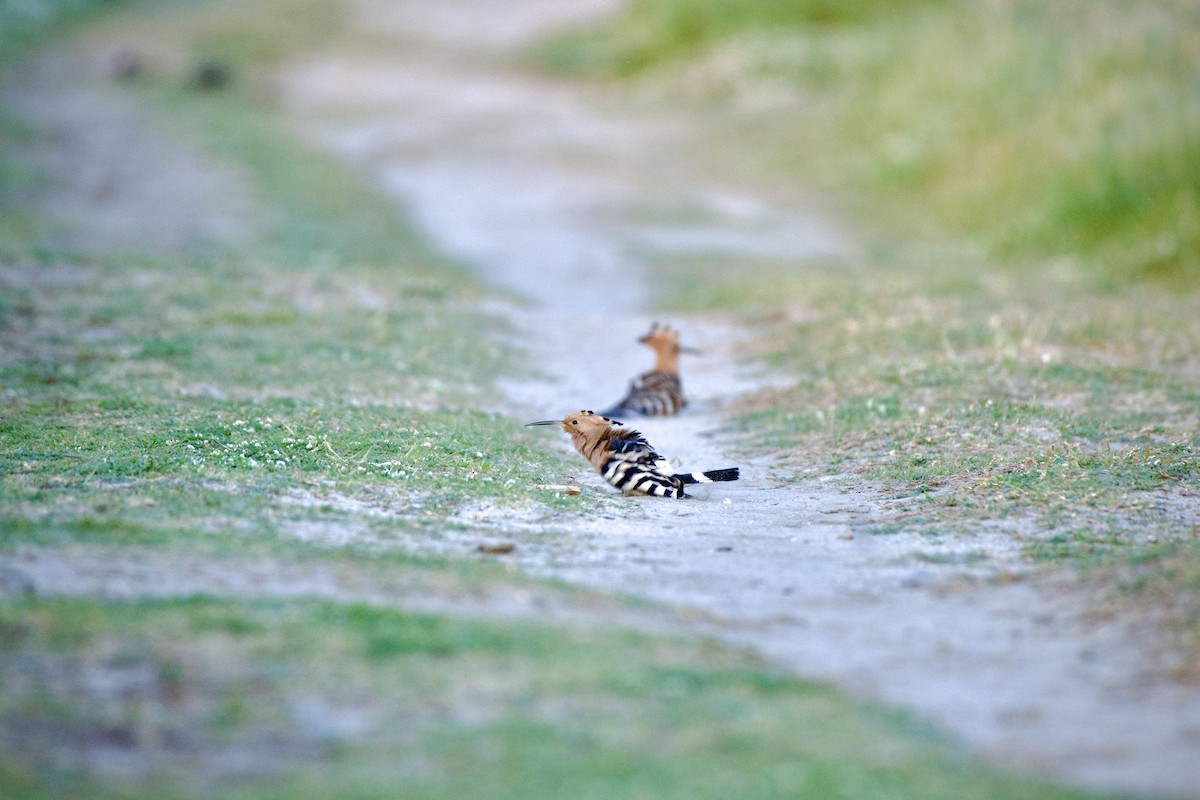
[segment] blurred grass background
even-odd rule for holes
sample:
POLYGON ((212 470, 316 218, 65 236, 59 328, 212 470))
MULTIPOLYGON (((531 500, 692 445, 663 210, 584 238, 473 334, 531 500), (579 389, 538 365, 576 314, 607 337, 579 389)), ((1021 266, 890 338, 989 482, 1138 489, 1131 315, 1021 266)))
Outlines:
POLYGON ((1150 278, 1188 289, 1200 282, 1200 8, 1188 0, 1068 0, 1051 4, 1021 0, 910 0, 903 2, 799 0, 632 0, 623 14, 600 29, 574 33, 543 45, 539 56, 556 68, 583 75, 633 77, 683 64, 682 91, 739 108, 744 121, 742 151, 713 153, 766 175, 779 172, 858 199, 857 210, 891 223, 882 233, 966 239, 1008 264, 1040 270, 1048 257, 1059 257, 1087 280, 1113 289, 1150 278))
POLYGON ((11 61, 30 48, 44 41, 47 36, 68 26, 75 25, 104 12, 119 8, 130 0, 1 0, 0 5, 0 65, 11 61))
POLYGON ((21 798, 488 798, 514 800, 536 797, 650 798, 869 798, 1082 800, 1088 794, 988 772, 915 719, 849 701, 826 688, 770 673, 752 658, 707 644, 589 627, 559 628, 533 622, 485 622, 407 613, 356 603, 195 598, 102 603, 47 599, 0 603, 0 632, 8 645, 0 656, 0 743, 0 791, 21 798), (63 758, 63 751, 83 751, 76 761, 63 758))

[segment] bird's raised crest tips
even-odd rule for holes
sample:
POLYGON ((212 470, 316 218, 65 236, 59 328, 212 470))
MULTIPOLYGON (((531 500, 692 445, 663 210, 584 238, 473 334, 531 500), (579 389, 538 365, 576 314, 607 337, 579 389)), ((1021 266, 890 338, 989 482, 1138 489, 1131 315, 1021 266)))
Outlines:
POLYGON ((639 343, 646 344, 656 350, 672 350, 678 353, 699 354, 703 352, 697 348, 680 345, 680 332, 669 325, 661 325, 656 320, 648 333, 638 338, 639 343))

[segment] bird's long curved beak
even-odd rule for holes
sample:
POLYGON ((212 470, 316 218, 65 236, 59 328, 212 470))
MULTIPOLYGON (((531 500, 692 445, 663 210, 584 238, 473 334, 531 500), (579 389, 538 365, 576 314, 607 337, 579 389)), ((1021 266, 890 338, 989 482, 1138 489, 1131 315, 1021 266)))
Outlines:
POLYGON ((689 354, 694 354, 698 355, 704 352, 700 349, 692 347, 681 346, 679 352, 689 354))
POLYGON ((528 423, 527 422, 526 427, 532 426, 557 425, 561 423, 561 420, 547 420, 543 421, 540 421, 528 423))

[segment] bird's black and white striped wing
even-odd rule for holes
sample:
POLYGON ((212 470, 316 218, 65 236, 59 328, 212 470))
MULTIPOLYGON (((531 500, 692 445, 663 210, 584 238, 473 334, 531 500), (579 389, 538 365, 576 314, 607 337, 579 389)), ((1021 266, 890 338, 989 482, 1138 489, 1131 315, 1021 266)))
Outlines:
POLYGON ((683 496, 683 481, 673 475, 669 462, 660 456, 638 431, 621 431, 609 439, 609 457, 600 472, 606 481, 626 494, 641 494, 677 498, 683 496))
POLYGON ((645 416, 664 416, 677 414, 687 403, 683 395, 679 376, 665 372, 652 371, 635 378, 631 383, 629 391, 621 401, 602 415, 608 417, 619 416, 624 413, 636 413, 645 416))

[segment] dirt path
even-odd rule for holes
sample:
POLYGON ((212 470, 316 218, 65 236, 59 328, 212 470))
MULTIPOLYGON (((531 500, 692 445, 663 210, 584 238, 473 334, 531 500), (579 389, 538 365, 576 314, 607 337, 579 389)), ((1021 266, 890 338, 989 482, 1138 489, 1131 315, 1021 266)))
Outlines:
MULTIPOLYGON (((742 464, 744 479, 681 503, 608 499, 599 518, 542 517, 480 506, 463 516, 464 522, 517 541, 516 561, 530 573, 633 594, 694 612, 694 630, 751 645, 789 669, 916 710, 1000 761, 1097 787, 1200 797, 1200 697, 1155 675, 1144 657, 1151 645, 1126 625, 1088 623, 1086 599, 1065 580, 979 583, 962 581, 1021 570, 1017 544, 1007 532, 983 530, 963 538, 854 535, 856 526, 885 514, 885 502, 873 491, 837 480, 817 480, 763 459, 742 464)), ((401 5, 361 0, 355 6, 361 35, 376 46, 322 55, 293 65, 283 81, 288 110, 309 135, 360 168, 404 203, 436 243, 477 268, 492 284, 528 299, 529 306, 498 306, 520 330, 539 380, 509 385, 509 412, 535 420, 615 399, 649 356, 632 342, 655 316, 646 256, 656 253, 765 251, 803 258, 849 246, 837 233, 802 209, 779 207, 734 187, 712 186, 685 169, 674 148, 689 135, 685 118, 638 118, 601 90, 557 83, 503 66, 515 47, 547 28, 609 11, 609 0, 523 0, 497 5, 477 0, 419 0, 401 5)), ((733 461, 712 432, 724 404, 756 385, 756 377, 735 362, 733 345, 743 333, 718 318, 671 318, 705 354, 685 364, 685 384, 695 403, 682 418, 639 425, 662 451, 688 466, 720 467, 733 461)), ((578 479, 592 492, 606 489, 581 463, 578 479)), ((562 438, 547 430, 547 447, 568 448, 562 438)))
MULTIPOLYGON (((1020 569, 1013 537, 993 530, 958 539, 855 534, 861 524, 887 515, 887 502, 870 489, 835 480, 822 481, 766 458, 742 465, 744 481, 703 491, 689 503, 633 501, 613 496, 581 462, 577 478, 605 502, 599 517, 475 507, 462 516, 473 527, 467 543, 443 537, 435 545, 459 552, 483 535, 516 541, 515 561, 530 573, 660 601, 678 614, 639 613, 596 599, 588 609, 557 609, 537 591, 461 601, 319 573, 281 573, 276 564, 242 564, 238 573, 205 562, 168 564, 141 553, 123 553, 119 562, 81 552, 24 551, 16 558, 19 574, 41 593, 140 596, 153 591, 263 592, 361 598, 435 611, 529 615, 578 621, 598 614, 616 624, 663 626, 677 620, 696 632, 750 645, 788 669, 914 709, 1001 761, 1106 788, 1200 797, 1200 700, 1192 690, 1166 683, 1150 669, 1146 631, 1088 621, 1086 600, 1067 579, 979 585, 962 580, 1020 569)), ((710 185, 685 169, 675 150, 689 136, 688 119, 633 116, 602 91, 553 83, 502 66, 513 48, 547 26, 605 12, 610 1, 522 0, 497 7, 479 0, 416 0, 402 5, 359 0, 359 24, 378 45, 296 63, 285 77, 285 96, 298 125, 392 191, 445 249, 472 264, 496 286, 528 298, 529 305, 496 304, 514 323, 541 379, 508 385, 508 412, 533 420, 614 399, 649 357, 633 340, 655 316, 646 258, 656 252, 765 250, 801 258, 850 245, 803 209, 779 207, 734 187, 710 185)), ((61 166, 63 184, 45 195, 51 213, 91 224, 70 226, 87 244, 126 249, 150 228, 163 239, 146 247, 203 247, 207 235, 234 242, 247 234, 238 179, 155 137, 135 108, 116 91, 79 88, 79 62, 49 59, 42 83, 8 91, 5 98, 56 132, 55 160, 65 147, 77 160, 61 166)), ((717 429, 723 404, 758 385, 759 377, 736 362, 734 344, 744 333, 721 318, 670 318, 704 354, 685 363, 685 383, 695 402, 681 418, 641 425, 660 449, 689 466, 723 466, 732 461, 717 429)), ((415 533, 404 543, 415 550, 436 546, 415 533)), ((546 429, 546 446, 568 449, 564 438, 546 429)))

